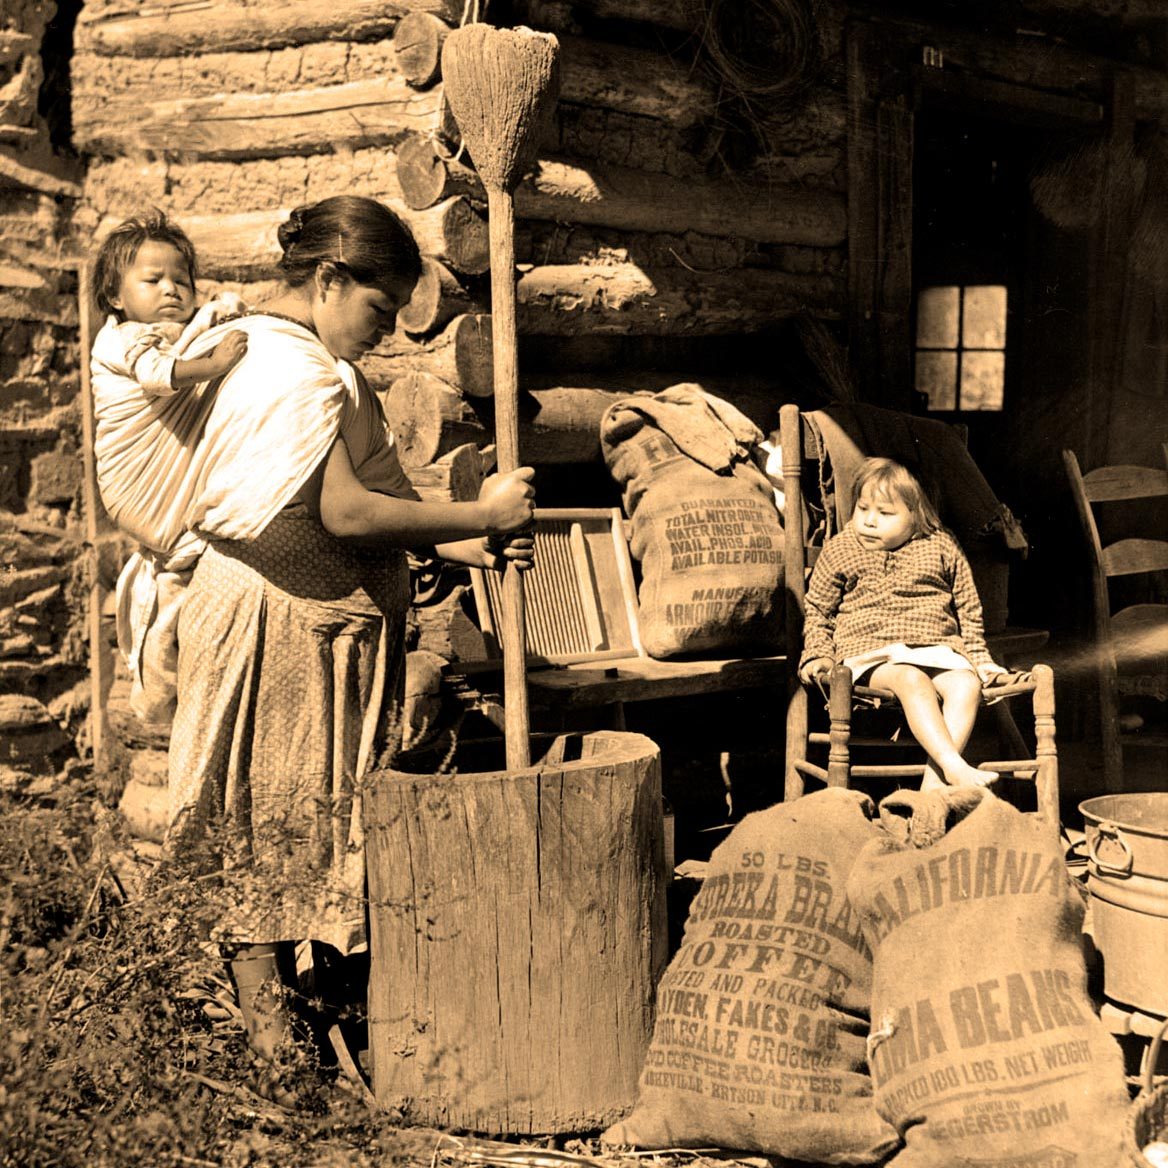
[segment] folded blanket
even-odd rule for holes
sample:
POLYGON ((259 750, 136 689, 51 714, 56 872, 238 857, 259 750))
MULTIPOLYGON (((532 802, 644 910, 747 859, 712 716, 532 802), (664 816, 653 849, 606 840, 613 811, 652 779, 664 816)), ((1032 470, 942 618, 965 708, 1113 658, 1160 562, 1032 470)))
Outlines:
POLYGON ((854 479, 862 461, 871 454, 891 458, 908 468, 932 494, 942 520, 964 546, 975 539, 992 538, 1003 549, 1024 550, 1029 546, 1023 530, 1007 507, 997 499, 954 427, 946 423, 869 405, 839 404, 805 414, 819 440, 825 493, 833 504, 834 529, 839 531, 851 516, 855 500, 854 479))

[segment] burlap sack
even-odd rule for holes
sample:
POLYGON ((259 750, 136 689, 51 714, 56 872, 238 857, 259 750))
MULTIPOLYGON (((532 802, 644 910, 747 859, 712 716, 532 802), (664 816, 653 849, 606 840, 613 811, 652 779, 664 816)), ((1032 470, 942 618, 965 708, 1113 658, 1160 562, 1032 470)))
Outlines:
POLYGON ((846 886, 874 955, 869 1061, 879 1113, 900 1131, 907 1145, 890 1163, 898 1168, 1101 1168, 1122 1163, 1119 1139, 1128 1102, 1120 1049, 1091 1010, 1080 938, 1084 901, 1066 872, 1061 848, 1044 822, 982 792, 969 811, 969 792, 902 792, 881 803, 881 817, 894 824, 893 811, 916 812, 908 824, 865 846, 846 886))
POLYGON ((894 1132, 876 1116, 864 1067, 871 958, 843 889, 856 855, 878 832, 869 817, 872 805, 862 793, 830 789, 747 816, 713 854, 706 879, 692 905, 680 948, 659 983, 655 1029, 642 1074, 639 1100, 631 1115, 602 1134, 602 1143, 653 1148, 717 1146, 833 1165, 876 1163, 899 1143, 894 1132))
POLYGON ((624 489, 624 508, 632 523, 631 551, 642 567, 638 597, 641 643, 650 657, 659 658, 714 651, 749 650, 754 654, 779 651, 783 647, 782 528, 769 483, 750 462, 742 462, 720 474, 683 453, 668 435, 631 412, 610 411, 602 425, 602 444, 610 471, 624 489))

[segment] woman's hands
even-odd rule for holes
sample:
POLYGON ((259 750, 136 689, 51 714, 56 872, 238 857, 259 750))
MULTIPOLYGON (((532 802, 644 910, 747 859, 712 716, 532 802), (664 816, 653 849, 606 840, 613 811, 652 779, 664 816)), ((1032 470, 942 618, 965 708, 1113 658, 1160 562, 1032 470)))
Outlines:
POLYGON ((475 538, 439 544, 435 549, 441 558, 449 562, 487 570, 502 571, 509 565, 520 571, 526 571, 534 567, 534 540, 528 528, 520 531, 502 535, 475 538))
POLYGON ((834 663, 832 659, 827 657, 817 657, 809 660, 800 668, 798 676, 804 684, 809 684, 831 673, 834 663))
POLYGON ((488 536, 482 542, 484 560, 482 566, 488 570, 503 571, 508 565, 524 573, 534 567, 534 536, 528 532, 523 531, 502 536, 488 536))
POLYGON ((478 503, 483 513, 483 526, 490 537, 512 532, 524 527, 532 521, 534 506, 534 489, 532 483, 535 473, 532 467, 522 467, 513 471, 490 476, 484 480, 478 496, 478 503))

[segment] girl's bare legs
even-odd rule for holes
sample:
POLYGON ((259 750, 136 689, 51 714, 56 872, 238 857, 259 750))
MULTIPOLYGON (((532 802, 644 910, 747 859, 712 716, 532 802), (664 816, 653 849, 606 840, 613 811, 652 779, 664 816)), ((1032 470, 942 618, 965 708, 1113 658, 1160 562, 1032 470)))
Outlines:
POLYGON ((972 730, 980 700, 980 682, 976 674, 962 670, 945 671, 932 678, 920 669, 908 664, 889 663, 878 666, 872 673, 870 684, 875 687, 888 689, 895 693, 903 708, 910 730, 929 756, 929 763, 922 782, 922 790, 945 786, 985 786, 999 778, 995 772, 975 768, 966 763, 961 754, 972 730))

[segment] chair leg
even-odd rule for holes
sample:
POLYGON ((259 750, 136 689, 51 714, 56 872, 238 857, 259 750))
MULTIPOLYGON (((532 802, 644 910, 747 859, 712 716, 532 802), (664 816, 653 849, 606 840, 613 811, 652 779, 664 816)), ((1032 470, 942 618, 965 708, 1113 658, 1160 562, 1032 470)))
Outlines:
POLYGON ((1100 659, 1099 671, 1100 685, 1099 702, 1103 759, 1103 772, 1105 792, 1110 794, 1123 792, 1123 772, 1122 749, 1118 722, 1119 712, 1118 677, 1115 663, 1107 649, 1099 647, 1100 659))
POLYGON ((791 802, 804 794, 804 779, 795 766, 795 761, 803 761, 806 757, 808 726, 808 695, 806 689, 796 680, 789 695, 786 724, 784 801, 791 802))
POLYGON ((850 776, 850 737, 853 695, 851 670, 839 664, 833 669, 830 680, 829 709, 830 724, 829 733, 828 783, 832 787, 848 787, 850 776))
POLYGON ((1048 819, 1057 839, 1060 831, 1060 810, 1055 715, 1055 696, 1053 672, 1047 664, 1037 664, 1032 671, 1035 687, 1033 697, 1036 749, 1035 754, 1039 768, 1035 777, 1037 806, 1040 815, 1048 819))

